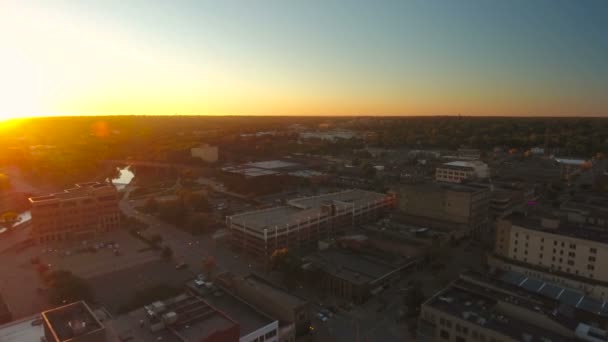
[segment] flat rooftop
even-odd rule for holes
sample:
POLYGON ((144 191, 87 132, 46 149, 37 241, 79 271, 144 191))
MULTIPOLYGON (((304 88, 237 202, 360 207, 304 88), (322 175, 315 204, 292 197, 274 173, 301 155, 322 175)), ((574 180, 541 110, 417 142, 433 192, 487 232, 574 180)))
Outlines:
POLYGON ((116 191, 113 185, 103 182, 91 182, 89 183, 82 183, 76 184, 76 187, 67 189, 62 192, 41 196, 34 197, 30 197, 29 200, 32 203, 59 200, 63 200, 86 197, 90 196, 93 193, 97 194, 102 193, 108 192, 108 193, 116 191))
POLYGON ((189 341, 200 341, 205 339, 217 331, 223 331, 231 328, 238 324, 233 319, 201 299, 194 296, 184 294, 164 302, 168 311, 177 312, 178 320, 172 327, 177 334, 189 341))
POLYGON ((262 292, 270 296, 271 296, 283 305, 295 308, 299 307, 307 303, 307 301, 297 296, 291 294, 286 291, 271 284, 262 278, 253 274, 251 274, 244 277, 244 279, 247 285, 254 287, 257 291, 262 292))
POLYGON ((405 263, 405 259, 396 257, 390 260, 382 259, 381 257, 363 253, 364 252, 352 252, 347 250, 337 249, 330 249, 318 252, 306 258, 307 260, 311 261, 328 273, 335 277, 357 284, 364 284, 372 282, 394 271, 405 263))
POLYGON ((445 163, 441 166, 446 167, 452 167, 467 168, 471 168, 487 166, 486 164, 480 161, 454 161, 445 163))
POLYGON ((526 216, 521 213, 514 213, 506 217, 507 220, 510 220, 513 225, 533 230, 540 231, 550 234, 560 235, 585 240, 589 240, 602 243, 608 243, 608 231, 600 230, 582 226, 562 220, 560 222, 558 228, 546 228, 541 225, 542 217, 536 216, 526 216))
POLYGON ((82 336, 93 333, 104 328, 84 301, 79 301, 46 311, 41 314, 43 319, 51 330, 51 333, 57 341, 67 341, 78 336, 82 336))
POLYGON ((108 322, 108 329, 111 334, 118 336, 122 341, 131 338, 135 341, 167 341, 171 342, 198 341, 204 340, 216 332, 226 330, 238 326, 238 323, 205 301, 198 297, 186 294, 181 295, 162 301, 164 308, 158 315, 162 315, 169 312, 176 312, 177 320, 167 328, 153 333, 148 327, 141 328, 139 322, 148 320, 145 307, 115 318, 108 322))
POLYGON ((300 223, 304 224, 309 220, 313 220, 323 215, 321 207, 326 204, 331 204, 335 205, 337 209, 348 209, 354 207, 363 207, 376 201, 380 201, 385 199, 387 195, 363 190, 348 190, 346 191, 311 197, 289 200, 287 206, 277 207, 247 212, 231 216, 231 221, 236 224, 243 225, 256 230, 262 234, 265 228, 272 228, 276 226, 279 228, 300 223))
POLYGON ((593 213, 594 216, 601 216, 608 217, 608 197, 606 194, 590 193, 584 194, 578 194, 568 200, 561 205, 561 208, 567 210, 575 210, 580 211, 586 214, 593 213))
POLYGON ((332 203, 337 205, 361 207, 387 198, 385 194, 369 191, 358 189, 354 189, 333 193, 291 200, 287 203, 293 206, 301 208, 320 208, 323 204, 332 203))
MULTIPOLYGON (((531 324, 527 321, 520 320, 515 316, 503 311, 498 303, 503 299, 497 292, 485 287, 473 289, 474 284, 470 284, 471 288, 465 289, 453 282, 449 287, 428 300, 425 305, 457 317, 487 329, 493 330, 517 340, 532 342, 543 342, 549 340, 553 342, 568 341, 573 341, 541 327, 531 324)), ((520 302, 513 298, 508 301, 512 305, 520 306, 527 310, 537 308, 542 312, 536 311, 538 315, 545 315, 540 307, 528 302, 520 302)))
POLYGON ((0 341, 5 342, 40 341, 41 337, 44 336, 44 330, 40 316, 37 315, 8 323, 4 325, 0 325, 0 341))
POLYGON ((238 299, 225 291, 219 290, 204 297, 205 300, 218 310, 226 315, 238 323, 240 327, 240 336, 244 336, 274 322, 275 320, 258 311, 248 304, 238 299))
POLYGON ((421 183, 404 184, 399 187, 413 189, 417 191, 424 192, 433 192, 441 190, 447 190, 457 192, 461 192, 472 193, 489 190, 489 185, 487 186, 480 184, 470 183, 448 183, 429 182, 421 183))
POLYGON ((600 316, 608 320, 608 302, 592 298, 588 296, 583 292, 575 289, 565 287, 561 285, 525 275, 521 273, 512 271, 505 271, 496 278, 504 283, 501 285, 508 284, 528 293, 531 295, 538 295, 561 304, 565 304, 591 314, 600 316))

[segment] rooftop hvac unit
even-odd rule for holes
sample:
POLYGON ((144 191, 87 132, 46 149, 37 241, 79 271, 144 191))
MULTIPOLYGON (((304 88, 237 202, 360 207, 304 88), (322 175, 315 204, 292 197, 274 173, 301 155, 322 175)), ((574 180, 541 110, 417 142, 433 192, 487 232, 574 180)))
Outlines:
POLYGON ((166 313, 162 316, 163 320, 163 321, 166 325, 170 325, 175 323, 177 320, 178 316, 176 312, 171 311, 166 313))

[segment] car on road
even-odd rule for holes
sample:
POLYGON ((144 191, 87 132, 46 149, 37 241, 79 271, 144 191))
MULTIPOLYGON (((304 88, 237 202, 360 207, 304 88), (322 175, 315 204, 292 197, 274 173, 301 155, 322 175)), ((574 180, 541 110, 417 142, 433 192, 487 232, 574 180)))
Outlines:
POLYGON ((188 264, 183 262, 182 263, 178 263, 175 267, 176 270, 179 270, 184 269, 188 267, 188 264))
POLYGON ((320 311, 322 312, 321 313, 325 316, 329 318, 330 318, 334 315, 333 314, 330 310, 324 309, 320 311))

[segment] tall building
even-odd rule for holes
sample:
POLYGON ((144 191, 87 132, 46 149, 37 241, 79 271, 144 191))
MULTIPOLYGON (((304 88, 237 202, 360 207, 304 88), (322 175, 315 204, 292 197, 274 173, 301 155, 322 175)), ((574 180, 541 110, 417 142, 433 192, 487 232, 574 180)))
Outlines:
POLYGON ((75 188, 68 189, 63 192, 49 195, 29 198, 31 204, 32 224, 32 237, 34 241, 42 243, 53 241, 76 240, 90 239, 104 232, 110 231, 119 227, 120 223, 119 195, 116 189, 109 183, 91 182, 76 184, 75 188))
POLYGON ((608 231, 559 219, 555 217, 513 214, 503 219, 498 221, 494 253, 488 259, 490 265, 500 269, 516 271, 543 279, 560 283, 573 288, 580 289, 598 298, 608 299, 608 268, 604 261, 608 260, 608 231))
MULTIPOLYGON (((458 342, 473 341, 490 342, 549 341, 553 342, 570 341, 606 341, 608 336, 605 329, 607 315, 602 311, 592 311, 574 307, 567 299, 558 301, 550 290, 567 291, 567 289, 551 286, 546 286, 547 292, 528 291, 497 279, 489 279, 483 276, 469 275, 462 276, 422 304, 418 323, 417 340, 422 342, 433 341, 458 342)), ((579 296, 578 301, 585 301, 584 297, 579 296)))
POLYGON ((394 207, 395 196, 361 190, 348 190, 340 192, 311 197, 289 200, 286 206, 247 212, 227 217, 226 223, 231 233, 231 241, 234 248, 259 258, 266 259, 276 250, 284 248, 315 248, 319 240, 337 236, 353 228, 356 224, 367 223, 379 218, 387 208, 394 207))
POLYGON ((435 179, 440 182, 461 183, 465 180, 474 179, 483 179, 489 177, 489 172, 488 165, 480 161, 452 161, 444 164, 436 168, 435 179))
POLYGON ((488 224, 490 193, 488 187, 462 184, 434 183, 419 183, 417 184, 404 184, 399 187, 399 194, 398 207, 401 220, 408 223, 438 229, 449 230, 454 238, 461 238, 467 235, 480 235, 488 224))

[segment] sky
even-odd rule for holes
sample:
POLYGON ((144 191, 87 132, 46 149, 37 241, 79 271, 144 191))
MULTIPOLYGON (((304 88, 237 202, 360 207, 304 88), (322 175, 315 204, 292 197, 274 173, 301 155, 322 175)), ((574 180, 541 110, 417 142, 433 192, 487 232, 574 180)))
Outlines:
POLYGON ((608 1, 602 0, 393 0, 318 0, 124 1, 0 0, 0 119, 25 116, 146 114, 153 115, 472 115, 537 116, 552 115, 608 116, 608 1))

